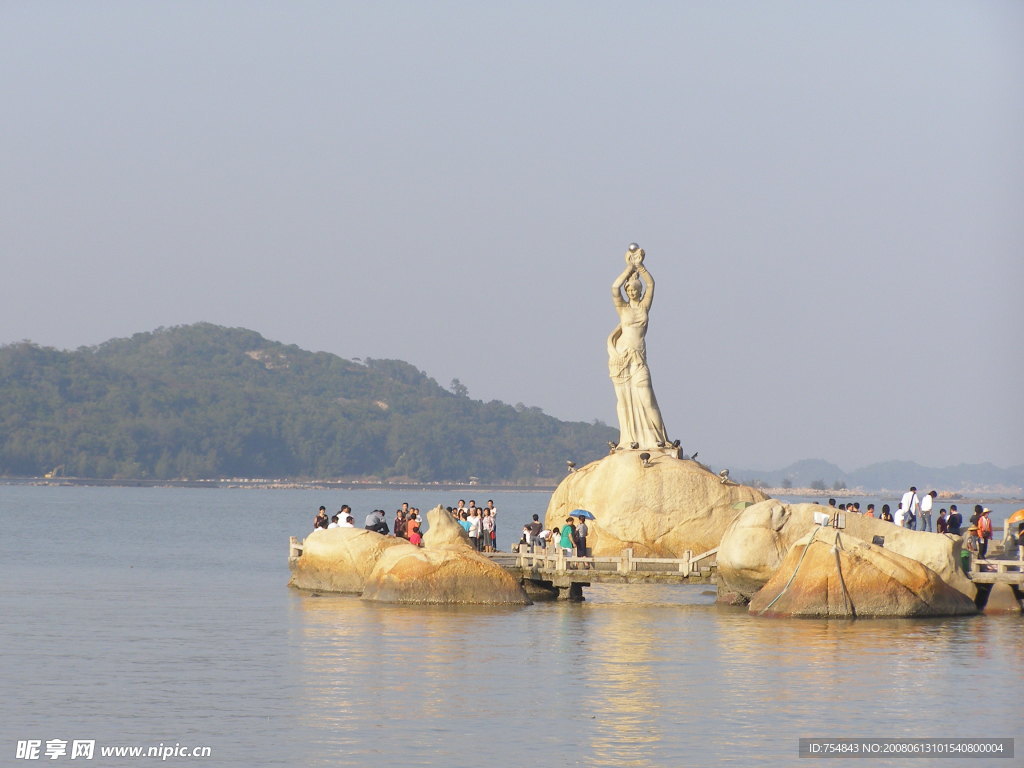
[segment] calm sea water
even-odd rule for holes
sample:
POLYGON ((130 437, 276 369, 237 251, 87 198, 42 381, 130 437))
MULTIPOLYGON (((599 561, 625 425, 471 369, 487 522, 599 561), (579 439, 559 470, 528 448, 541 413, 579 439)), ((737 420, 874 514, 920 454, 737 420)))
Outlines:
MULTIPOLYGON (((15 759, 18 740, 96 740, 98 745, 209 745, 211 759, 172 758, 166 763, 226 766, 617 766, 796 765, 799 737, 1013 737, 1019 725, 1021 617, 978 617, 942 620, 778 621, 751 619, 744 610, 717 606, 708 587, 593 587, 582 604, 546 603, 524 608, 453 608, 379 605, 344 596, 312 596, 286 588, 288 536, 307 534, 317 505, 335 509, 347 500, 360 515, 378 506, 391 511, 404 499, 424 509, 455 498, 410 493, 76 488, 0 487, 0 650, 0 765, 33 764, 15 759)), ((503 549, 508 547, 532 512, 544 513, 546 494, 478 493, 497 502, 503 549)), ((161 762, 153 758, 99 758, 46 760, 46 764, 125 765, 161 762)), ((942 759, 941 766, 1020 765, 1024 742, 1016 760, 942 759)), ((857 765, 906 765, 906 760, 864 760, 857 765)), ((1013 509, 992 506, 999 521, 1013 509)))

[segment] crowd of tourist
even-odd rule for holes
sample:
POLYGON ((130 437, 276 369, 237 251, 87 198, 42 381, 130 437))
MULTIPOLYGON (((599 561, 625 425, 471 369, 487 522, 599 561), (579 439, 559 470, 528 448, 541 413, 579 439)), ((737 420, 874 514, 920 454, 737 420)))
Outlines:
MULTIPOLYGON (((883 504, 877 516, 881 519, 910 530, 955 534, 965 536, 965 547, 982 558, 986 556, 989 542, 992 538, 993 529, 990 509, 979 504, 975 505, 966 530, 964 530, 963 518, 956 504, 951 504, 948 509, 940 508, 933 524, 932 514, 937 493, 934 489, 919 497, 915 486, 911 486, 901 498, 893 514, 889 504, 883 504)), ((875 503, 868 504, 862 513, 859 502, 836 505, 836 499, 830 497, 828 505, 840 511, 876 518, 875 503)))
MULTIPOLYGON (((455 507, 446 507, 447 512, 466 531, 472 545, 479 552, 493 552, 497 550, 497 510, 492 499, 488 500, 484 507, 477 507, 475 500, 470 499, 468 507, 464 499, 459 499, 455 507)), ((421 530, 423 519, 419 509, 404 502, 396 511, 390 527, 383 509, 374 509, 365 518, 363 528, 387 535, 402 538, 417 546, 422 546, 422 534, 421 530)), ((329 518, 325 506, 320 506, 313 523, 314 530, 319 528, 328 529, 341 527, 355 528, 355 518, 349 505, 343 504, 337 513, 329 518)))
POLYGON ((459 499, 455 507, 446 507, 447 511, 467 533, 472 545, 477 551, 488 552, 497 552, 497 533, 496 520, 498 511, 492 500, 488 500, 483 508, 477 507, 475 500, 470 499, 468 507, 463 499, 459 499))

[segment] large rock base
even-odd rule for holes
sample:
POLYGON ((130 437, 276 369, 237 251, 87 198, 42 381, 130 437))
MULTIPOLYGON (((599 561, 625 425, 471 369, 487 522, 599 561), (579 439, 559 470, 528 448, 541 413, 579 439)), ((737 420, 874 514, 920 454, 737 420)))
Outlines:
POLYGON ((619 450, 568 475, 554 492, 548 506, 545 523, 549 527, 561 527, 575 509, 585 509, 596 517, 589 524, 588 546, 594 556, 613 556, 630 547, 636 557, 682 557, 686 549, 699 554, 717 546, 724 532, 738 512, 737 506, 766 500, 766 495, 754 488, 726 482, 696 461, 679 459, 666 453, 650 452, 649 466, 644 466, 638 450, 619 450))

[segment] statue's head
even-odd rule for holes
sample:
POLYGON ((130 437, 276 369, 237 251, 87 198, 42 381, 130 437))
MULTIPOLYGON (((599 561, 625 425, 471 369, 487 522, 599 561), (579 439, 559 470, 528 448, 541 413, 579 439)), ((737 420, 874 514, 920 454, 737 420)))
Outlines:
POLYGON ((626 282, 624 289, 627 297, 632 301, 639 301, 643 292, 643 284, 638 278, 634 277, 626 282))

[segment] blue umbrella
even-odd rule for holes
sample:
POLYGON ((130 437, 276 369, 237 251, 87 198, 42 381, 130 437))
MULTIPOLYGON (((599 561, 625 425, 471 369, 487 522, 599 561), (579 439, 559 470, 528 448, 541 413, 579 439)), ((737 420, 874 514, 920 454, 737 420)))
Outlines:
POLYGON ((595 517, 589 511, 581 509, 575 509, 570 515, 574 517, 579 517, 591 520, 595 520, 595 517))

